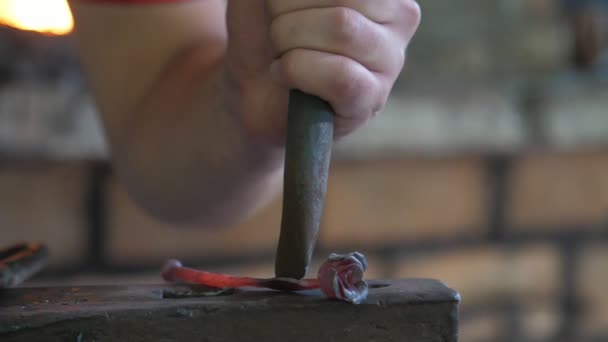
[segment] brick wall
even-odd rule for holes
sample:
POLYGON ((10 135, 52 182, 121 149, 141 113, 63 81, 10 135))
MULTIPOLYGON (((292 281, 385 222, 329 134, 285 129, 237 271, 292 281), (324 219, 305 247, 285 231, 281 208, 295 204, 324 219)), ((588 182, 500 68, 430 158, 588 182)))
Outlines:
POLYGON ((49 163, 27 162, 13 163, 1 162, 0 167, 0 230, 0 245, 4 246, 21 241, 39 240, 47 244, 52 251, 51 267, 73 267, 83 265, 88 240, 87 193, 89 185, 88 166, 84 163, 74 163, 66 164, 54 162, 49 163))
MULTIPOLYGON (((603 186, 608 160, 608 151, 557 152, 547 150, 502 157, 501 161, 483 156, 440 158, 409 157, 365 161, 337 159, 332 164, 327 204, 311 276, 328 252, 360 250, 370 258, 370 278, 430 277, 440 279, 462 293, 463 341, 484 341, 517 336, 524 340, 551 340, 563 334, 592 339, 607 334, 608 298, 605 293, 608 232, 605 203, 608 196, 608 187, 603 186), (565 321, 575 324, 571 331, 564 332, 565 321), (570 306, 576 309, 572 315, 563 309, 570 306)), ((47 243, 51 250, 51 266, 40 281, 49 282, 53 270, 77 277, 61 278, 60 282, 159 282, 157 269, 166 258, 175 257, 211 270, 271 277, 280 219, 280 198, 244 224, 222 230, 176 227, 156 222, 135 206, 106 168, 84 163, 73 164, 13 162, 0 166, 0 183, 3 189, 2 206, 3 227, 19 227, 5 230, 0 239, 1 244, 34 239, 47 243), (91 275, 81 265, 94 259, 97 271, 91 275), (91 246, 90 233, 96 229, 101 240, 91 246), (106 271, 119 276, 107 278, 100 271, 106 271)))

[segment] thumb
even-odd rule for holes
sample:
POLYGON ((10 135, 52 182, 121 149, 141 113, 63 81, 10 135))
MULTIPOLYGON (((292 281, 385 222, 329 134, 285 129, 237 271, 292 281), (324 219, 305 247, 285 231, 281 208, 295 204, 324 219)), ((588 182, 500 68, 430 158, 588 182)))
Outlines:
POLYGON ((237 0, 235 1, 228 1, 227 18, 227 24, 229 39, 228 52, 228 56, 233 64, 240 72, 257 74, 267 72, 270 65, 275 56, 270 39, 270 30, 271 18, 267 9, 267 0, 237 0))

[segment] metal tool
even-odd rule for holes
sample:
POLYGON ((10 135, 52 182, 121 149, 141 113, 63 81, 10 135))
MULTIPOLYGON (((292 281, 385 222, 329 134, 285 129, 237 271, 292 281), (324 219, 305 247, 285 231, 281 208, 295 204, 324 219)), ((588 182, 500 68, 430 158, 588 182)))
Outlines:
POLYGON ((309 95, 297 90, 291 90, 290 97, 288 115, 283 198, 282 218, 280 235, 276 257, 275 268, 275 276, 297 279, 302 279, 306 274, 315 247, 324 206, 328 175, 334 131, 334 112, 328 103, 314 96, 309 95))
POLYGON ((48 257, 48 253, 47 249, 44 245, 37 243, 20 243, 4 249, 0 249, 0 288, 4 288, 13 287, 18 285, 40 271, 46 265, 48 257))

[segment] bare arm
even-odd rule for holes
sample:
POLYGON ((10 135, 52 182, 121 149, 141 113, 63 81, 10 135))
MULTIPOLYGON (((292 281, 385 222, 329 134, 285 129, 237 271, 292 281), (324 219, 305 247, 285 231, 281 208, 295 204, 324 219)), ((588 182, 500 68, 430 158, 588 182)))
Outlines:
POLYGON ((267 202, 276 194, 281 181, 282 149, 252 138, 244 129, 227 87, 229 83, 223 80, 222 64, 227 45, 227 36, 225 18, 226 0, 201 0, 172 4, 137 6, 122 6, 81 3, 75 0, 70 3, 76 21, 75 36, 85 69, 102 115, 103 122, 110 145, 114 168, 134 199, 153 215, 172 222, 220 226, 242 219, 267 202))
POLYGON ((280 186, 289 89, 295 88, 328 100, 335 112, 335 132, 338 137, 352 133, 383 108, 394 83, 404 65, 404 53, 420 22, 420 9, 414 0, 386 0, 379 2, 359 0, 192 0, 162 5, 118 6, 86 4, 72 0, 78 45, 103 117, 116 170, 134 198, 154 215, 172 221, 218 226, 232 223, 246 217, 274 196, 280 186))

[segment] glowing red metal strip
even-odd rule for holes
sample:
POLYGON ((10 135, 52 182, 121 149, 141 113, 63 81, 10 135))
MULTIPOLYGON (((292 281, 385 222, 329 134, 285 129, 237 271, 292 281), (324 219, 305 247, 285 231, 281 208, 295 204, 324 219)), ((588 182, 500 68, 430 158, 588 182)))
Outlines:
POLYGON ((363 302, 368 294, 368 285, 363 279, 363 274, 367 267, 367 261, 363 254, 355 252, 344 255, 333 254, 321 265, 316 278, 304 279, 300 280, 283 278, 263 278, 241 277, 231 275, 208 272, 185 267, 178 260, 168 260, 163 267, 161 275, 168 282, 196 285, 202 285, 214 288, 228 288, 251 287, 265 288, 284 291, 298 291, 319 289, 329 298, 350 302, 356 304, 363 302))

